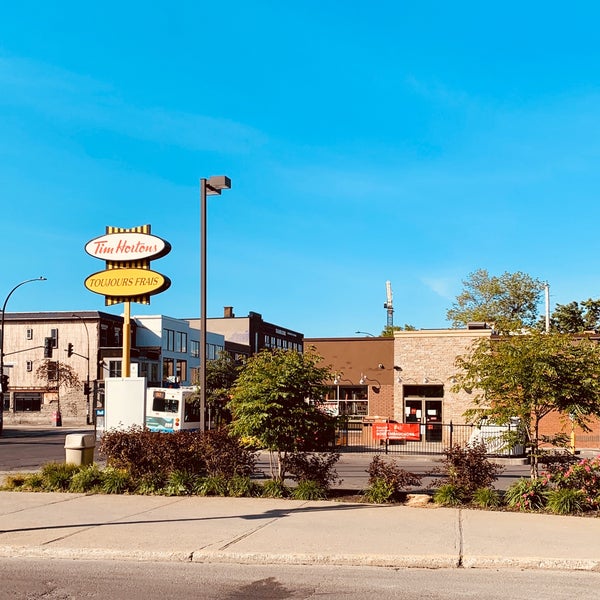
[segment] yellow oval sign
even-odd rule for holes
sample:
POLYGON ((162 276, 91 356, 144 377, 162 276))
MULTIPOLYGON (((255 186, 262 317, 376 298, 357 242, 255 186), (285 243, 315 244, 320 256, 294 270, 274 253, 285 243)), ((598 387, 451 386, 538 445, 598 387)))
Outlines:
POLYGON ((95 273, 91 275, 85 280, 84 284, 88 290, 102 295, 114 297, 132 297, 156 294, 165 290, 169 287, 171 283, 169 279, 161 274, 152 270, 137 268, 120 268, 106 270, 95 273))

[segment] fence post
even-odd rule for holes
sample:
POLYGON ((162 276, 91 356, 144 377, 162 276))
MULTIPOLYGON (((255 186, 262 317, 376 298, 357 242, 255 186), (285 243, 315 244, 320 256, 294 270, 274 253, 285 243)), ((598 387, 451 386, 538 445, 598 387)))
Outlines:
POLYGON ((451 419, 449 426, 450 424, 450 443, 449 445, 451 449, 453 446, 453 423, 451 419))

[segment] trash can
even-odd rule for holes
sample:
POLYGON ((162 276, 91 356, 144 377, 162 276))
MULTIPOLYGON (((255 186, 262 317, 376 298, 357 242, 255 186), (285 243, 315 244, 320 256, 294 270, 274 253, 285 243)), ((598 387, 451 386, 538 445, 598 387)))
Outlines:
POLYGON ((93 463, 94 456, 95 440, 94 434, 68 434, 65 439, 65 462, 77 465, 88 465, 93 463))

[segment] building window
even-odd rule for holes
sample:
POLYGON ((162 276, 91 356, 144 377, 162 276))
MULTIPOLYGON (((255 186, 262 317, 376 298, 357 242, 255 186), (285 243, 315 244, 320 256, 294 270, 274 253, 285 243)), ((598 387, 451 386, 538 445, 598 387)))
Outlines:
POLYGON ((175 351, 175 331, 168 329, 164 329, 163 333, 164 345, 165 349, 169 351, 175 351))
POLYGON ((114 377, 122 377, 122 360, 109 360, 109 377, 113 378, 114 377))
POLYGON ((26 362, 26 371, 28 372, 32 372, 33 370, 33 361, 29 360, 27 361, 26 362))
POLYGON ((32 340, 33 338, 33 329, 29 328, 26 331, 26 339, 28 340, 32 340))
POLYGON ((175 373, 175 362, 173 358, 163 358, 163 377, 162 379, 166 381, 174 377, 175 373))
POLYGON ((117 327, 115 327, 114 332, 115 346, 120 346, 122 345, 121 336, 121 329, 117 327))
POLYGON ((42 399, 42 393, 26 392, 14 392, 14 412, 37 412, 41 411, 42 399))
POLYGON ((175 351, 182 353, 187 353, 187 333, 177 331, 175 335, 175 351))
POLYGON ((176 363, 176 375, 178 379, 178 381, 186 381, 187 379, 187 361, 183 360, 178 360, 176 363))
POLYGON ((52 348, 58 348, 58 329, 53 328, 51 331, 52 344, 52 348))
POLYGON ((191 356, 194 358, 199 358, 200 352, 200 345, 199 341, 194 340, 190 340, 190 348, 191 356))

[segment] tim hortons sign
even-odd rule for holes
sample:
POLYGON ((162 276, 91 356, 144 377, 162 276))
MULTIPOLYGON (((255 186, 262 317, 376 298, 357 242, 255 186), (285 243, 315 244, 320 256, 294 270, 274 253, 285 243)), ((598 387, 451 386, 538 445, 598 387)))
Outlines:
POLYGON ((150 233, 150 224, 127 229, 107 226, 105 235, 93 239, 85 245, 85 250, 89 255, 106 261, 106 269, 93 274, 86 278, 85 285, 88 290, 105 296, 106 305, 132 301, 149 304, 151 295, 162 292, 169 288, 171 283, 168 277, 150 269, 150 259, 163 257, 170 252, 171 246, 168 242, 150 233))
POLYGON ((86 252, 94 257, 109 261, 134 261, 142 259, 159 258, 167 254, 171 248, 170 244, 164 240, 156 236, 144 233, 130 232, 117 232, 115 233, 107 233, 88 242, 85 247, 86 252))

